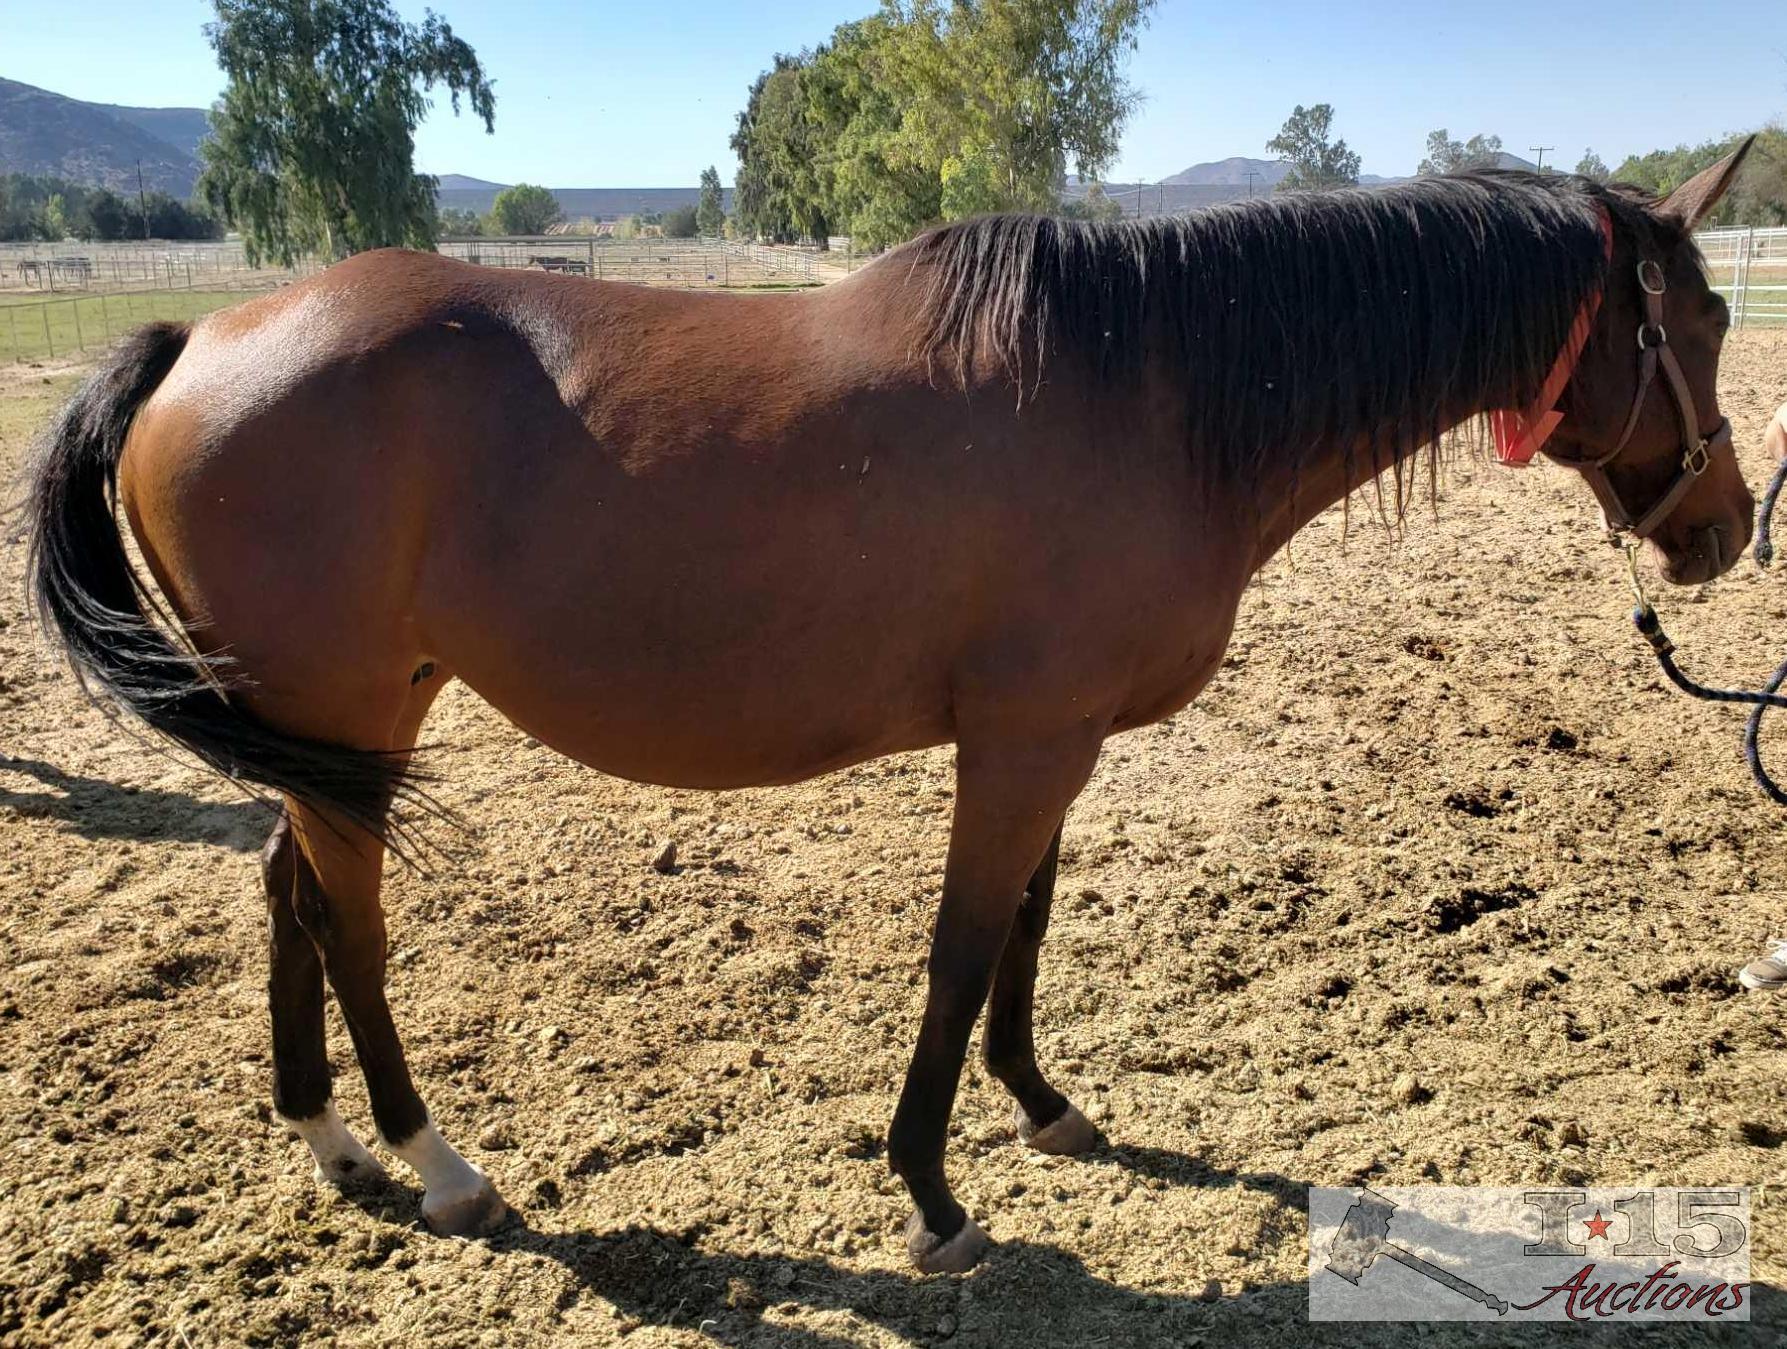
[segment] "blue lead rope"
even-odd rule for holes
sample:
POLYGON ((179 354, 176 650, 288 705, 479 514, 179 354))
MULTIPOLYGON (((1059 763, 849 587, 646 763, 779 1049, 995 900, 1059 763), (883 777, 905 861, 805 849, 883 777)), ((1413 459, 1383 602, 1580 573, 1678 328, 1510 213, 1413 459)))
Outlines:
POLYGON ((1777 500, 1787 479, 1787 458, 1778 467, 1760 505, 1753 555, 1758 565, 1766 570, 1774 561, 1774 551, 1772 543, 1772 519, 1777 500))
MULTIPOLYGON (((1713 688, 1699 683, 1682 672, 1674 660, 1675 648, 1638 581, 1633 554, 1628 550, 1628 561, 1638 602, 1632 613, 1634 625, 1653 651, 1666 677, 1679 689, 1693 698, 1714 702, 1752 705, 1743 740, 1744 756, 1757 785, 1773 802, 1787 807, 1787 793, 1775 782, 1762 762, 1758 741, 1764 713, 1771 707, 1787 707, 1787 696, 1778 691, 1787 683, 1787 661, 1782 662, 1761 691, 1713 688)), ((1772 518, 1776 503, 1787 479, 1787 460, 1782 460, 1760 505, 1754 553, 1758 565, 1766 569, 1773 561, 1772 518)))

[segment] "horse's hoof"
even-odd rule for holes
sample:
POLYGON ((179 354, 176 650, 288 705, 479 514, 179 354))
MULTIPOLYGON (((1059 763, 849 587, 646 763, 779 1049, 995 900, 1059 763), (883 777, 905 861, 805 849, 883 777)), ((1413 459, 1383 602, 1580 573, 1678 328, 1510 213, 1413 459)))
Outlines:
POLYGON ((421 1208, 424 1221, 432 1232, 442 1236, 473 1237, 489 1234, 503 1225, 510 1217, 510 1210, 488 1179, 481 1178, 480 1187, 469 1192, 443 1195, 425 1194, 421 1208))
POLYGON ((1073 1155, 1089 1151, 1099 1142, 1099 1135, 1096 1128, 1077 1107, 1069 1104, 1063 1114, 1048 1125, 1037 1129, 1020 1105, 1014 1110, 1014 1120, 1019 1139, 1032 1149, 1049 1155, 1073 1155))
POLYGON ((966 1218, 963 1227, 948 1240, 942 1240, 927 1229, 922 1212, 914 1210, 906 1227, 906 1243, 910 1257, 919 1271, 926 1274, 941 1273, 965 1273, 976 1265, 990 1245, 989 1239, 971 1218, 966 1218))
POLYGON ((356 1190, 376 1187, 389 1182, 388 1172, 372 1155, 363 1151, 361 1156, 342 1156, 331 1159, 327 1164, 319 1161, 314 1170, 315 1181, 342 1190, 356 1190))

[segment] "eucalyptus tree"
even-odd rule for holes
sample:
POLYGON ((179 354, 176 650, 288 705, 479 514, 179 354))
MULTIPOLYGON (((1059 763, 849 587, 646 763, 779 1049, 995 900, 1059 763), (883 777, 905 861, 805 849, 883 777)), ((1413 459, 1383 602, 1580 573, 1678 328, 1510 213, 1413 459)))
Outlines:
POLYGON ((200 146, 204 165, 199 191, 207 203, 242 233, 249 258, 289 264, 298 254, 317 251, 332 259, 369 248, 393 245, 432 248, 437 234, 436 179, 413 169, 414 132, 431 105, 426 91, 444 86, 457 114, 463 98, 490 132, 494 119, 494 91, 474 51, 440 16, 428 11, 420 24, 404 22, 387 0, 215 0, 216 20, 204 29, 228 82, 211 113, 212 135, 200 146))

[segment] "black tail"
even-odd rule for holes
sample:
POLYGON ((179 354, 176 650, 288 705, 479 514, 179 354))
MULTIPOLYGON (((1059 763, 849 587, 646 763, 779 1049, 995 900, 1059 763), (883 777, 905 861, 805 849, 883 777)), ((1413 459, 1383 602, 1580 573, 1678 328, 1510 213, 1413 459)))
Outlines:
POLYGON ((390 816, 392 805, 403 800, 436 809, 412 773, 409 753, 376 753, 283 734, 261 723, 228 696, 228 659, 201 655, 178 642, 156 616, 166 616, 131 565, 115 512, 117 468, 134 414, 177 362, 189 337, 186 324, 160 323, 145 326, 123 342, 68 403, 42 442, 28 489, 29 589, 43 628, 57 637, 84 690, 98 701, 104 695, 226 777, 335 812, 385 841, 401 843, 408 832, 390 816))

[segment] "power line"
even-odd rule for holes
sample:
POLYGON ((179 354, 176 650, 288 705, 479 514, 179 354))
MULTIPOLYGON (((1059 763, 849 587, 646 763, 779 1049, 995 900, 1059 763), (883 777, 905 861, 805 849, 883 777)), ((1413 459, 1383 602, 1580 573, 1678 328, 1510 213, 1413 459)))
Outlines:
POLYGON ((1554 150, 1558 147, 1552 146, 1536 146, 1529 147, 1529 151, 1533 152, 1537 155, 1536 170, 1543 173, 1543 155, 1548 151, 1554 150))

